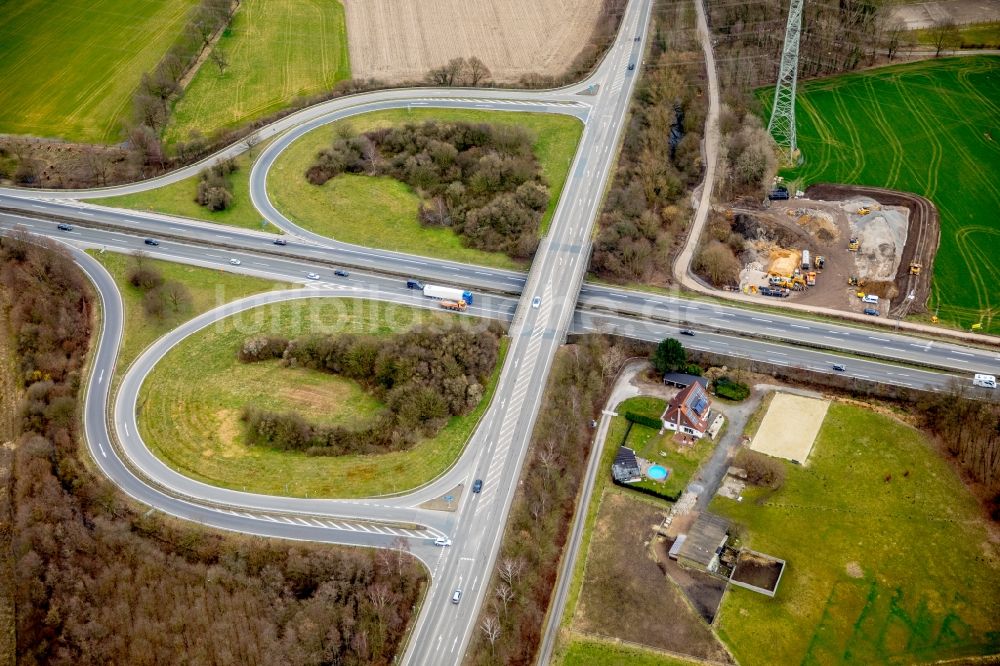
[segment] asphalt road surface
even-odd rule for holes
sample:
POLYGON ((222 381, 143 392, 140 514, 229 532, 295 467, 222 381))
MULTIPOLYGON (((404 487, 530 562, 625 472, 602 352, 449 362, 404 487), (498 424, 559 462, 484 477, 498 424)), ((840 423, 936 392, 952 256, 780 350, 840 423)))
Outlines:
POLYGON ((594 223, 617 150, 645 41, 651 0, 630 1, 617 40, 595 72, 582 83, 554 91, 454 90, 387 90, 335 100, 297 112, 258 132, 261 138, 280 137, 264 151, 251 173, 252 199, 264 217, 288 233, 288 246, 275 246, 273 235, 158 215, 92 206, 77 200, 148 190, 195 175, 209 162, 247 150, 239 143, 200 163, 143 183, 81 192, 0 189, 0 230, 21 226, 68 243, 100 294, 104 318, 86 395, 85 428, 88 445, 101 470, 129 495, 165 513, 215 527, 260 535, 376 547, 406 547, 428 565, 433 581, 401 662, 411 664, 458 664, 473 636, 554 354, 569 332, 602 331, 653 341, 679 334, 680 328, 696 328, 697 334, 684 342, 692 348, 832 373, 833 363, 845 363, 851 376, 893 384, 941 389, 976 372, 1000 373, 1000 355, 994 351, 896 333, 676 297, 583 284, 594 223), (295 298, 368 298, 436 309, 437 304, 404 287, 406 276, 476 289, 478 299, 467 315, 507 320, 512 341, 493 401, 458 461, 436 480, 406 495, 359 500, 289 498, 245 493, 203 484, 175 472, 150 453, 138 433, 135 400, 143 379, 173 346, 203 326, 249 308, 295 298), (265 185, 268 170, 280 151, 305 131, 356 113, 410 106, 495 109, 572 114, 585 122, 584 132, 547 237, 543 240, 527 275, 344 244, 311 233, 283 217, 268 201, 265 185), (152 256, 301 284, 302 288, 262 294, 225 305, 192 320, 155 342, 128 368, 113 406, 107 403, 124 321, 121 297, 110 276, 82 247, 127 252, 142 249, 152 256), (482 493, 461 492, 454 512, 429 511, 419 506, 462 485, 467 490, 475 479, 483 479, 482 493), (37 216, 73 219, 73 231, 57 231, 54 222, 37 216), (452 538, 452 547, 433 547, 433 540, 443 534, 452 538), (352 268, 345 279, 332 275, 338 265, 352 268), (144 246, 142 236, 160 237, 160 246, 144 246), (450 602, 454 590, 463 590, 460 603, 450 602))

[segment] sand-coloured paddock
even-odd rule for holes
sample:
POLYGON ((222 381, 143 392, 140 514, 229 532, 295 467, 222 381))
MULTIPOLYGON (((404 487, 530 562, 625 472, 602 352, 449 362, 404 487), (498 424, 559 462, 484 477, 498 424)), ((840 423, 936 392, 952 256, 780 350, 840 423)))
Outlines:
POLYGON ((773 456, 805 463, 827 412, 829 401, 782 393, 776 393, 751 444, 751 449, 773 456))
POLYGON ((344 0, 352 75, 356 78, 372 77, 393 82, 422 79, 430 69, 444 65, 450 58, 478 56, 489 68, 495 81, 512 81, 527 73, 561 74, 588 42, 601 10, 602 0, 406 0, 344 0))

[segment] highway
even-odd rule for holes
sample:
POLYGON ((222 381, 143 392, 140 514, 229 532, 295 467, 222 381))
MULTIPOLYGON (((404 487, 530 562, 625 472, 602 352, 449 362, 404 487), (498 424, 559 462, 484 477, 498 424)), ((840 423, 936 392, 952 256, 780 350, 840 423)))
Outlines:
MULTIPOLYGON (((81 212, 90 212, 69 232, 59 232, 54 222, 0 211, 0 229, 22 226, 30 231, 125 252, 141 250, 153 256, 168 253, 187 262, 209 267, 229 268, 228 259, 239 258, 244 265, 240 271, 292 281, 303 280, 309 271, 331 278, 334 266, 362 271, 348 281, 355 283, 362 279, 377 286, 402 285, 407 277, 462 286, 498 295, 519 296, 527 278, 519 272, 441 261, 375 249, 336 245, 326 246, 290 235, 286 247, 275 246, 273 234, 160 215, 86 206, 73 203, 40 201, 31 203, 33 212, 70 217, 81 212), (162 239, 159 248, 143 245, 145 234, 162 239)), ((653 322, 674 322, 697 330, 756 337, 922 366, 954 372, 1000 374, 1000 352, 929 338, 919 338, 889 329, 876 329, 770 311, 755 311, 720 302, 694 300, 669 293, 642 292, 587 282, 579 292, 578 308, 609 314, 623 314, 653 322)), ((0 195, 0 208, 6 200, 0 195)))
POLYGON ((30 191, 0 188, 0 231, 20 227, 66 243, 101 295, 103 322, 87 387, 84 415, 87 445, 101 470, 128 495, 164 513, 218 528, 267 536, 386 548, 402 542, 427 565, 433 580, 400 662, 408 664, 459 664, 473 637, 554 355, 568 333, 606 332, 654 342, 692 327, 697 334, 683 340, 689 348, 832 373, 833 363, 845 363, 852 377, 917 388, 945 389, 953 380, 966 381, 973 371, 1000 374, 1000 355, 996 351, 877 329, 746 309, 737 306, 583 283, 590 254, 590 238, 617 151, 637 73, 627 65, 640 62, 651 12, 651 0, 630 0, 616 41, 596 71, 584 82, 554 91, 408 89, 379 91, 335 100, 299 111, 258 132, 262 138, 276 137, 251 170, 251 197, 263 217, 286 232, 287 246, 274 245, 275 235, 161 215, 94 206, 79 200, 147 190, 188 178, 219 157, 238 154, 247 148, 239 143, 200 163, 142 183, 85 191, 30 191), (435 481, 404 495, 353 500, 280 497, 242 492, 204 484, 177 473, 151 454, 139 434, 135 403, 144 378, 181 340, 218 320, 259 306, 305 298, 363 298, 437 309, 437 304, 404 287, 406 277, 474 288, 478 299, 466 316, 508 321, 511 344, 492 402, 460 458, 435 481), (547 236, 542 241, 527 274, 437 260, 345 244, 302 229, 271 206, 266 189, 267 173, 279 153, 305 131, 347 116, 379 109, 422 106, 564 113, 582 119, 584 131, 547 236), (153 343, 129 366, 113 399, 110 390, 124 323, 122 299, 110 275, 80 248, 96 248, 114 252, 144 251, 151 256, 300 285, 227 303, 184 324, 153 343), (454 512, 431 511, 419 505, 460 488, 454 512), (58 231, 54 221, 42 217, 72 220, 73 231, 58 231), (433 547, 433 540, 444 534, 453 540, 452 547, 433 547), (466 491, 473 479, 485 480, 481 494, 466 491), (349 267, 349 277, 335 278, 334 267, 349 267), (144 245, 146 235, 161 239, 158 247, 144 245), (461 589, 461 603, 451 603, 452 593, 461 589))

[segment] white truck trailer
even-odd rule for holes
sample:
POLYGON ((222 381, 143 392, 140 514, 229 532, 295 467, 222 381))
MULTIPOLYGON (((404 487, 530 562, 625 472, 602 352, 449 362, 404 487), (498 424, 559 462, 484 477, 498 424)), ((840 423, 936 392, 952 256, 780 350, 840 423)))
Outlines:
POLYGON ((423 288, 423 296, 442 300, 463 301, 468 305, 473 304, 473 295, 471 291, 448 287, 432 285, 425 285, 423 288))

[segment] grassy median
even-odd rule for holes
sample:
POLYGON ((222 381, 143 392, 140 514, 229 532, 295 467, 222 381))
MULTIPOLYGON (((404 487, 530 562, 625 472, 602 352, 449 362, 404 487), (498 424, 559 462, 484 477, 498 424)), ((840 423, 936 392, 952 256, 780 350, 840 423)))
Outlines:
POLYGON ((268 176, 268 190, 274 205, 295 223, 314 232, 345 242, 474 264, 513 269, 520 265, 502 253, 483 251, 463 246, 460 237, 449 229, 422 227, 417 218, 419 196, 408 186, 391 178, 348 175, 337 176, 322 186, 310 185, 304 175, 319 151, 331 144, 340 127, 347 125, 356 133, 409 122, 419 123, 431 120, 476 123, 515 124, 531 130, 537 137, 534 148, 551 193, 550 203, 542 221, 542 234, 548 228, 584 127, 576 118, 551 114, 416 108, 379 111, 349 118, 314 130, 291 144, 276 161, 268 176))
POLYGON ((281 368, 277 362, 241 364, 235 353, 245 338, 264 332, 292 337, 309 332, 356 332, 382 335, 405 330, 417 324, 429 323, 449 315, 377 302, 346 299, 312 299, 266 306, 226 319, 185 339, 159 362, 142 387, 139 400, 139 427, 146 444, 167 464, 190 477, 218 486, 261 493, 302 497, 359 497, 405 491, 435 478, 457 458, 491 399, 502 364, 502 354, 482 401, 469 415, 453 417, 437 437, 422 441, 407 451, 370 456, 315 457, 300 453, 247 446, 239 416, 244 405, 254 404, 269 410, 296 410, 311 420, 343 424, 363 421, 381 405, 351 380, 310 370, 281 368))
POLYGON ((190 293, 190 302, 177 311, 168 308, 162 317, 148 316, 143 306, 143 293, 128 282, 128 272, 135 262, 134 258, 127 255, 89 251, 110 273, 119 287, 125 309, 124 335, 119 353, 116 375, 121 376, 132 361, 152 342, 184 322, 200 314, 230 301, 273 289, 290 288, 296 286, 223 271, 146 258, 142 260, 161 273, 165 280, 181 282, 190 293))

